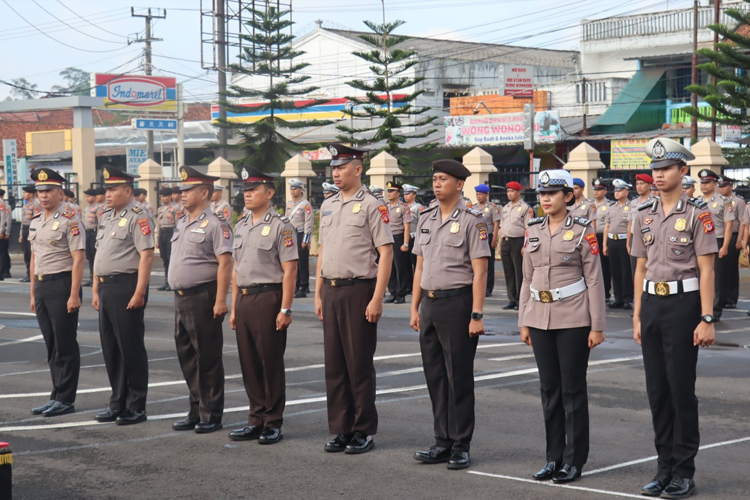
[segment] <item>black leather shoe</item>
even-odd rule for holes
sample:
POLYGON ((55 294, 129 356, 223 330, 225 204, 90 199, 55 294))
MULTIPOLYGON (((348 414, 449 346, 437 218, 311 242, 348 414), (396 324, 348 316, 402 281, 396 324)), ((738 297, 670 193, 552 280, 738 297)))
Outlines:
POLYGON ((345 453, 350 454, 360 454, 365 453, 373 449, 374 443, 372 436, 366 435, 362 432, 356 431, 347 445, 346 444, 345 453))
POLYGON ((48 402, 43 405, 39 407, 33 408, 31 409, 31 413, 34 415, 40 415, 55 404, 55 400, 49 400, 48 402))
POLYGON ((199 424, 199 419, 194 419, 187 417, 172 424, 172 429, 176 431, 184 431, 193 430, 198 422, 199 424))
POLYGON ((725 303, 724 309, 736 309, 737 305, 736 303, 727 303, 726 305, 725 303))
POLYGON ((260 436, 263 430, 263 426, 248 426, 241 429, 234 430, 229 433, 229 438, 234 441, 240 441, 257 440, 260 436))
POLYGON ((554 474, 553 478, 553 482, 557 484, 562 484, 569 483, 574 481, 581 476, 582 467, 573 466, 566 464, 564 464, 559 471, 554 474))
POLYGON ((623 304, 623 309, 626 310, 632 310, 633 308, 633 304, 629 302, 623 304))
POLYGON ((223 427, 222 423, 200 422, 194 426, 194 432, 200 434, 211 433, 222 429, 223 427))
POLYGON ((134 412, 130 410, 127 410, 119 415, 115 421, 117 425, 132 425, 140 423, 146 421, 147 417, 145 411, 138 411, 134 412))
POLYGON ((541 470, 532 475, 533 478, 540 481, 553 479, 554 474, 559 468, 557 462, 547 462, 541 470))
POLYGON ((339 434, 333 439, 327 442, 324 447, 325 451, 330 452, 341 452, 345 451, 346 447, 352 438, 352 434, 339 434))
POLYGON ((394 295, 390 295, 388 298, 384 299, 383 303, 393 303, 396 301, 397 297, 394 295))
POLYGON ((114 422, 122 413, 121 411, 117 410, 110 409, 103 412, 99 413, 95 415, 95 420, 102 422, 114 422))
POLYGON ((31 277, 27 276, 20 280, 21 283, 30 283, 30 278, 31 277))
POLYGON ((468 452, 456 451, 452 451, 451 455, 448 461, 447 468, 451 470, 457 470, 469 468, 471 460, 468 452))
POLYGON ((502 310, 512 310, 517 308, 517 305, 514 303, 509 303, 502 307, 502 310))
POLYGON ((164 284, 156 288, 157 291, 166 291, 169 287, 170 286, 166 283, 164 283, 164 284))
POLYGON ((283 437, 283 435, 280 429, 267 427, 263 429, 262 433, 258 439, 258 443, 263 445, 270 444, 274 444, 279 442, 283 437))
POLYGON ((42 411, 42 416, 47 417, 52 417, 59 416, 75 412, 75 409, 73 404, 64 403, 60 402, 55 402, 52 406, 43 412, 42 411))
POLYGON ((430 464, 443 463, 447 462, 450 458, 452 449, 435 445, 427 450, 420 451, 416 451, 413 456, 414 459, 421 462, 430 464))
POLYGON ((666 488, 661 492, 661 498, 674 499, 679 499, 686 498, 694 494, 696 490, 695 482, 691 479, 682 478, 675 476, 666 488))
POLYGON ((492 292, 490 291, 486 291, 485 296, 486 297, 492 297, 492 292))
POLYGON ((622 309, 623 307, 623 303, 619 302, 611 302, 607 304, 607 307, 611 309, 622 309))
POLYGON ((397 296, 393 303, 396 304, 403 304, 407 301, 405 301, 405 297, 399 296, 398 298, 397 296))
POLYGON ((294 294, 294 298, 306 298, 306 294, 303 290, 299 290, 294 294))
POLYGON ((645 496, 656 497, 660 496, 663 490, 670 484, 671 480, 669 476, 657 474, 652 481, 643 487, 640 493, 645 496))

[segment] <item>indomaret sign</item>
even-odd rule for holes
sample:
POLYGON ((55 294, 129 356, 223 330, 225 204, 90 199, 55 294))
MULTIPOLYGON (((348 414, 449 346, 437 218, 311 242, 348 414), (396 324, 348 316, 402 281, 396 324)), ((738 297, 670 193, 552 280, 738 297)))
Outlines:
POLYGON ((134 110, 140 112, 149 111, 176 112, 177 108, 176 99, 176 78, 170 78, 141 75, 92 74, 92 96, 103 97, 106 108, 122 110, 134 110))

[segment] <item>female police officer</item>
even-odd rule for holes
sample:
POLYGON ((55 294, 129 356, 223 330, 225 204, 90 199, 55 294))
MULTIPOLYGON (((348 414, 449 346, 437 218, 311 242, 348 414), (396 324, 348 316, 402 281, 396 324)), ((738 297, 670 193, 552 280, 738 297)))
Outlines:
POLYGON ((569 215, 566 208, 573 200, 573 179, 566 170, 553 170, 541 173, 539 180, 540 201, 547 216, 529 221, 523 264, 523 278, 519 308, 519 323, 522 341, 533 347, 539 371, 547 441, 547 462, 543 469, 532 476, 538 480, 552 479, 557 483, 568 483, 578 478, 589 453, 589 431, 586 374, 590 349, 604 341, 605 317, 605 301, 596 235, 588 220, 569 215))

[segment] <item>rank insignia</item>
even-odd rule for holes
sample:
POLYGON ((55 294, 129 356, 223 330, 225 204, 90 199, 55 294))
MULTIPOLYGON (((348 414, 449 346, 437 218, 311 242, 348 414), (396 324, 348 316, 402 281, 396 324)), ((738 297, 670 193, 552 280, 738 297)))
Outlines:
POLYGON ((585 236, 585 240, 589 243, 592 255, 599 255, 599 248, 597 240, 596 235, 595 233, 589 233, 589 234, 585 236))
POLYGON ((679 218, 675 223, 675 227, 674 225, 675 230, 680 231, 685 231, 687 223, 686 219, 679 218))
POLYGON ((201 228, 204 228, 208 226, 209 222, 208 220, 203 220, 200 225, 201 228))
POLYGON ((704 229, 704 234, 709 234, 714 233, 715 229, 710 212, 704 212, 698 216, 699 220, 702 222, 704 229))
POLYGON ((57 221, 55 221, 52 226, 52 230, 54 231, 58 230, 59 226, 59 222, 57 221))
POLYGON ((653 222, 653 218, 647 218, 644 220, 644 224, 647 225, 651 224, 653 222))
POLYGON ((451 224, 450 229, 450 233, 451 233, 455 234, 459 232, 460 228, 460 223, 456 222, 455 222, 451 224))
POLYGON ((563 236, 563 240, 566 241, 571 241, 574 237, 574 232, 570 230, 566 232, 565 232, 563 236))
MULTIPOLYGON (((149 222, 147 218, 142 218, 137 220, 137 224, 141 229, 143 236, 147 236, 151 234, 151 229, 149 225, 149 222)), ((127 219, 123 219, 120 221, 124 220, 127 221, 127 219)), ((125 224, 121 224, 122 227, 125 224)))
POLYGON ((284 245, 285 247, 289 247, 293 246, 294 243, 292 237, 290 236, 286 236, 284 239, 284 245))
POLYGON ((264 226, 261 233, 264 237, 269 235, 270 233, 270 226, 264 226))
POLYGON ((126 218, 121 218, 119 222, 118 221, 118 226, 120 227, 124 227, 127 225, 128 221, 128 219, 126 218))
POLYGON ((355 214, 360 212, 361 210, 361 204, 358 203, 354 205, 351 212, 355 214))
MULTIPOLYGON (((390 221, 388 210, 385 206, 386 205, 380 205, 379 207, 378 205, 378 210, 381 214, 382 218, 385 223, 389 223, 390 221)), ((354 209, 357 209, 359 205, 355 205, 354 209)))

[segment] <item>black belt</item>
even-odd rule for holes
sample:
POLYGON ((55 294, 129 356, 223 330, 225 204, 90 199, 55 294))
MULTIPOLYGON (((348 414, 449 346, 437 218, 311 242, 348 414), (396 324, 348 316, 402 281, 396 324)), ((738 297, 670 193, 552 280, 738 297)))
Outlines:
POLYGON ((455 289, 445 290, 423 290, 423 292, 428 298, 432 299, 447 298, 467 294, 472 292, 472 285, 468 285, 463 287, 455 289))
POLYGON ((173 231, 175 228, 175 226, 165 227, 164 228, 163 226, 158 229, 161 231, 173 231))
POLYGON ((138 279, 137 278, 137 273, 129 273, 125 274, 120 274, 108 276, 97 276, 97 279, 100 284, 112 284, 121 283, 125 282, 130 281, 134 278, 138 279))
POLYGON ((201 293, 205 291, 211 291, 217 289, 217 281, 216 280, 209 282, 197 285, 197 286, 185 289, 178 290, 174 290, 175 295, 182 297, 195 295, 201 293))
POLYGON ((53 274, 41 275, 35 275, 37 282, 43 282, 61 280, 66 278, 70 278, 72 275, 72 271, 62 272, 53 274))
POLYGON ((325 278, 324 283, 332 287, 339 287, 352 286, 356 284, 368 283, 372 283, 376 281, 376 278, 364 279, 353 278, 351 279, 329 279, 325 278))
POLYGON ((97 228, 92 228, 88 229, 85 229, 86 234, 87 233, 92 232, 96 232, 97 230, 97 228))
POLYGON ((282 290, 282 283, 272 283, 270 284, 262 284, 249 287, 238 287, 239 291, 241 295, 256 295, 264 292, 282 290))
POLYGON ((525 237, 503 237, 503 238, 506 242, 510 240, 512 240, 521 239, 525 237))

